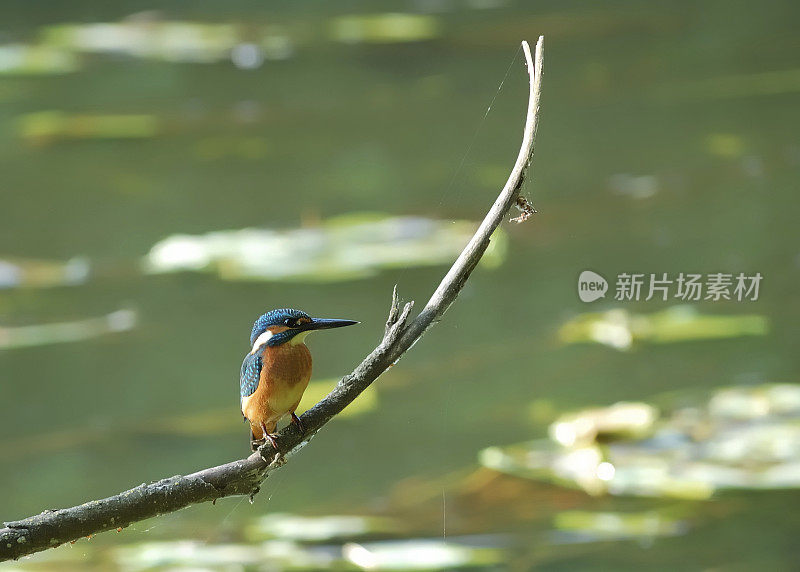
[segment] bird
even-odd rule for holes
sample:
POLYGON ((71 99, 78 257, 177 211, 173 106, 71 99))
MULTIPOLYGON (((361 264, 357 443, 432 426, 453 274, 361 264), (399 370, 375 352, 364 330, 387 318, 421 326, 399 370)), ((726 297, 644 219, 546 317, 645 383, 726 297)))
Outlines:
POLYGON ((241 410, 245 420, 250 423, 251 447, 253 451, 268 440, 277 451, 278 445, 273 435, 279 421, 287 415, 304 435, 304 427, 295 412, 308 385, 312 371, 312 360, 310 352, 304 342, 308 334, 314 331, 354 325, 360 323, 354 320, 313 318, 303 311, 289 308, 280 308, 263 313, 254 323, 250 338, 251 349, 242 362, 240 373, 241 410))

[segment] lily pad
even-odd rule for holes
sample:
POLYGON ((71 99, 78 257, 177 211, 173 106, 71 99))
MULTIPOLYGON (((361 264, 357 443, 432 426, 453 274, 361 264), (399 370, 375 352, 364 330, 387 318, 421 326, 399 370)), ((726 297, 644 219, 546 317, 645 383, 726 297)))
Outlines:
POLYGON ((480 452, 480 462, 489 468, 518 476, 579 488, 593 495, 605 494, 703 499, 728 489, 761 489, 800 488, 800 384, 763 384, 758 386, 725 388, 714 391, 703 400, 692 403, 682 402, 656 420, 655 408, 646 404, 617 404, 607 408, 595 408, 567 414, 551 424, 550 438, 504 447, 491 447, 480 452))
POLYGON ((24 347, 31 347, 58 343, 75 342, 110 334, 128 331, 135 327, 137 319, 136 313, 132 310, 122 309, 100 317, 87 318, 79 320, 13 327, 6 327, 0 326, 0 349, 12 349, 24 347))
POLYGON ((343 548, 343 553, 346 560, 364 570, 450 570, 497 565, 503 561, 503 553, 500 549, 438 539, 408 539, 364 544, 348 543, 343 548))
POLYGON ((551 541, 558 544, 566 544, 615 541, 636 539, 638 540, 683 535, 688 529, 688 522, 667 515, 665 510, 638 511, 634 512, 568 510, 557 513, 554 518, 554 531, 551 535, 551 541))
MULTIPOLYGON (((468 221, 443 221, 418 217, 394 217, 386 215, 359 214, 330 219, 316 227, 287 230, 249 229, 213 232, 203 235, 173 235, 154 245, 143 262, 147 272, 158 273, 189 271, 214 273, 226 280, 294 281, 325 282, 348 280, 372 276, 382 269, 444 264, 452 262, 471 237, 477 225, 468 221)), ((496 232, 482 262, 488 266, 498 265, 504 257, 505 235, 496 232)))
POLYGON ((418 42, 437 38, 441 34, 437 18, 431 15, 406 13, 386 13, 367 15, 351 15, 338 17, 333 20, 331 26, 331 34, 334 39, 347 44, 368 43, 381 44, 418 42))
POLYGON ((570 320, 559 329, 558 335, 561 341, 566 344, 583 343, 598 343, 620 350, 629 350, 637 343, 670 343, 699 340, 722 339, 746 336, 762 336, 767 334, 769 329, 767 318, 761 315, 746 314, 740 315, 703 315, 690 305, 680 305, 650 314, 633 314, 624 309, 614 309, 604 312, 593 312, 581 314, 570 320))
POLYGON ((136 139, 153 137, 159 133, 159 121, 155 116, 144 114, 72 114, 60 111, 40 111, 20 116, 18 127, 18 132, 21 138, 33 144, 42 145, 64 140, 99 139, 136 139))
POLYGON ((52 260, 28 259, 0 259, 0 289, 7 288, 30 287, 40 288, 84 284, 90 276, 90 263, 85 257, 76 257, 64 262, 52 260))
POLYGON ((255 521, 247 528, 246 533, 249 539, 278 539, 302 542, 326 542, 338 540, 350 540, 368 537, 383 536, 394 533, 398 530, 398 525, 389 519, 375 517, 350 515, 301 516, 290 514, 275 513, 263 516, 255 521))

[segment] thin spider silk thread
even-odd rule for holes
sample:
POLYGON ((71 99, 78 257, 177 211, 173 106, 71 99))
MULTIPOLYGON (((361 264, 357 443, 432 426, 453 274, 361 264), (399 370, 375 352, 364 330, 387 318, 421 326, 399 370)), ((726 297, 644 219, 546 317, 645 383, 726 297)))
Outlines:
MULTIPOLYGON (((501 91, 513 67, 519 56, 521 49, 521 44, 516 50, 497 89, 494 94, 471 138, 467 148, 449 182, 442 194, 439 200, 438 207, 442 206, 460 174, 463 170, 465 164, 477 140, 479 134, 501 91)), ((446 491, 443 487, 442 492, 442 536, 444 542, 447 539, 446 500, 446 491)), ((453 381, 451 378, 448 383, 447 393, 443 409, 443 418, 446 420, 448 413, 453 381)), ((445 434, 448 425, 445 421, 443 424, 442 439, 446 448, 446 442, 450 439, 445 434)))
POLYGON ((464 166, 473 148, 479 134, 487 118, 509 75, 514 64, 518 58, 521 48, 521 44, 515 52, 498 87, 471 138, 467 148, 449 182, 442 194, 439 201, 438 206, 442 206, 448 194, 454 185, 464 166))
MULTIPOLYGON (((466 150, 462 156, 460 161, 439 199, 438 204, 439 209, 444 204, 445 200, 452 189, 458 177, 461 173, 479 135, 481 130, 499 95, 521 51, 521 45, 519 45, 513 55, 502 79, 472 136, 466 150)), ((397 277, 402 278, 408 273, 409 267, 404 267, 397 277)))
POLYGON ((230 519, 233 514, 241 505, 245 501, 247 497, 242 496, 239 500, 227 514, 222 521, 218 523, 214 530, 207 535, 205 539, 205 543, 207 544, 211 542, 216 538, 218 538, 220 532, 230 519))

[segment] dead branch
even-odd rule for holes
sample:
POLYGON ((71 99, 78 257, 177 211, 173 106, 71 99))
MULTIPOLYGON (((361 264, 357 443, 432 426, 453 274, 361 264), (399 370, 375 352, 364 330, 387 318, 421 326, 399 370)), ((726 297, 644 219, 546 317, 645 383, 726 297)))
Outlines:
POLYGON ((538 116, 543 56, 543 36, 536 44, 535 64, 527 42, 522 42, 530 80, 529 100, 522 144, 515 164, 505 185, 476 232, 443 279, 424 308, 413 320, 409 321, 413 301, 401 307, 395 290, 383 338, 375 349, 323 399, 300 417, 307 434, 302 436, 293 424, 285 428, 277 435, 278 451, 268 444, 246 458, 183 476, 175 476, 139 486, 108 498, 92 501, 70 508, 49 510, 25 519, 6 523, 0 531, 0 561, 14 559, 101 532, 124 527, 139 521, 181 509, 191 505, 234 495, 255 495, 264 479, 307 443, 316 432, 350 403, 409 349, 431 325, 440 319, 455 299, 488 246, 492 234, 517 200, 533 155, 538 116))

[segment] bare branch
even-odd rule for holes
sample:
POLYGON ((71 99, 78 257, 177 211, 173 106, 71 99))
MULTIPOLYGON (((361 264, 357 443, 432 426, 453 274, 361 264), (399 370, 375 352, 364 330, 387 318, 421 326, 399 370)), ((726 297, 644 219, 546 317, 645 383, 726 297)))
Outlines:
POLYGON ((397 285, 393 286, 392 299, 389 315, 388 314, 385 330, 385 334, 389 334, 390 329, 396 324, 399 311, 399 298, 397 290, 397 285))
POLYGON ((133 523, 199 503, 235 495, 255 495, 264 479, 304 445, 323 425, 340 412, 385 371, 395 363, 452 304, 489 244, 491 236, 517 199, 533 154, 539 107, 543 53, 543 37, 539 37, 534 61, 527 42, 522 42, 530 80, 529 100, 522 144, 516 162, 504 187, 474 235, 450 269, 420 314, 409 322, 413 302, 406 303, 401 310, 396 287, 383 338, 376 348, 349 374, 343 377, 329 394, 300 417, 307 434, 302 436, 293 423, 277 435, 278 451, 268 444, 246 458, 184 476, 177 476, 142 485, 111 497, 64 509, 50 510, 23 520, 5 523, 5 528, 0 529, 0 560, 14 559, 100 532, 125 527, 133 523))

